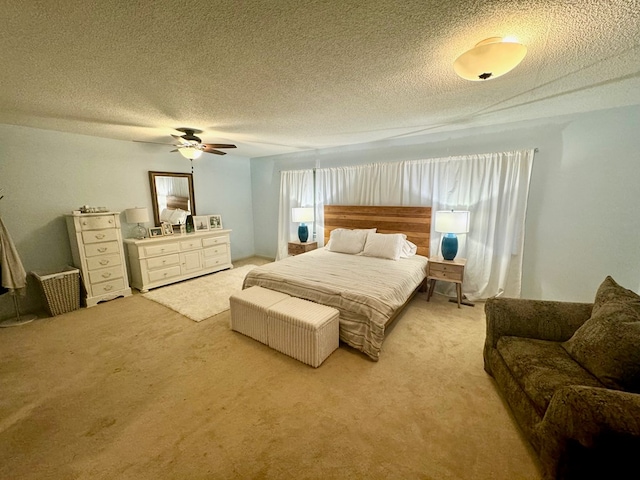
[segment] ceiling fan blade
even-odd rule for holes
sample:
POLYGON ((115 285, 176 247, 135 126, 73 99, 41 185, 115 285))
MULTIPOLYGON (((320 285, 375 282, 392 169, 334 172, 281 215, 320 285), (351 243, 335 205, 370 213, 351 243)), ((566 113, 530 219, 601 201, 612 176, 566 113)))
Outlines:
POLYGON ((166 145, 175 146, 175 145, 171 143, 167 143, 153 142, 143 141, 133 140, 134 142, 139 143, 155 144, 160 145, 166 145))
POLYGON ((191 143, 187 140, 186 140, 180 136, 179 136, 172 134, 171 135, 171 136, 183 144, 187 144, 191 143))
POLYGON ((219 155, 226 155, 226 152, 214 149, 207 145, 203 150, 204 152, 211 153, 219 155))
POLYGON ((170 153, 177 152, 180 150, 178 149, 173 149, 175 150, 171 150, 170 153))
POLYGON ((202 145, 206 146, 204 147, 211 148, 237 148, 236 145, 230 144, 219 144, 211 143, 207 143, 202 145))

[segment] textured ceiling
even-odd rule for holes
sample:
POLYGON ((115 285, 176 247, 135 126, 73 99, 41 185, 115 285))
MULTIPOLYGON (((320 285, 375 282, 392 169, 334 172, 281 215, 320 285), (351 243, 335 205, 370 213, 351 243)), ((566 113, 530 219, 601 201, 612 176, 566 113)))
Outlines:
MULTIPOLYGON (((176 127, 201 128, 203 142, 237 143, 236 154, 254 157, 522 120, 629 105, 640 104, 640 0, 451 0, 447 1, 387 0, 202 0, 180 1, 158 0, 75 0, 3 1, 0 35, 0 122, 124 140, 170 142, 176 127), (505 76, 485 82, 468 82, 457 77, 451 65, 455 57, 487 37, 512 35, 529 48, 523 63, 505 76)), ((168 147, 147 145, 153 152, 168 147)))

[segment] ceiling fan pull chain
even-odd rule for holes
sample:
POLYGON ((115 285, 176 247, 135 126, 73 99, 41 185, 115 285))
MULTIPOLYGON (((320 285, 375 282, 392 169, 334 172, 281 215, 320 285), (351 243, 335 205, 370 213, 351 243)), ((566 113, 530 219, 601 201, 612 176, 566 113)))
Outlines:
POLYGON ((194 172, 193 165, 193 159, 190 159, 191 165, 191 170, 192 176, 194 172))

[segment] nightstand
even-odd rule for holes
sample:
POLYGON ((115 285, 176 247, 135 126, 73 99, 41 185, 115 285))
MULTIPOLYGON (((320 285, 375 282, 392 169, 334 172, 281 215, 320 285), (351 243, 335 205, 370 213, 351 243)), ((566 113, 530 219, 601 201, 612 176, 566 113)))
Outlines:
POLYGON ((437 280, 451 282, 456 284, 457 298, 458 308, 461 308, 462 293, 461 288, 464 276, 464 268, 466 263, 466 259, 455 259, 451 261, 445 260, 441 257, 433 257, 429 259, 427 267, 427 276, 428 288, 427 301, 429 301, 434 289, 437 280))
POLYGON ((288 243, 288 255, 296 255, 304 253, 313 250, 317 249, 317 242, 308 242, 292 241, 288 243))

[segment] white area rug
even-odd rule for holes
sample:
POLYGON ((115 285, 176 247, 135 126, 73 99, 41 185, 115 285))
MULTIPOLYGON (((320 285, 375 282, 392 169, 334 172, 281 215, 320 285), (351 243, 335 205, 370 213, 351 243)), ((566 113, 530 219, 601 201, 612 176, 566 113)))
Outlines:
POLYGON ((246 265, 240 267, 207 275, 194 279, 155 289, 142 295, 145 297, 168 307, 197 322, 198 322, 229 309, 229 297, 236 292, 241 291, 243 281, 247 273, 257 265, 246 265))

